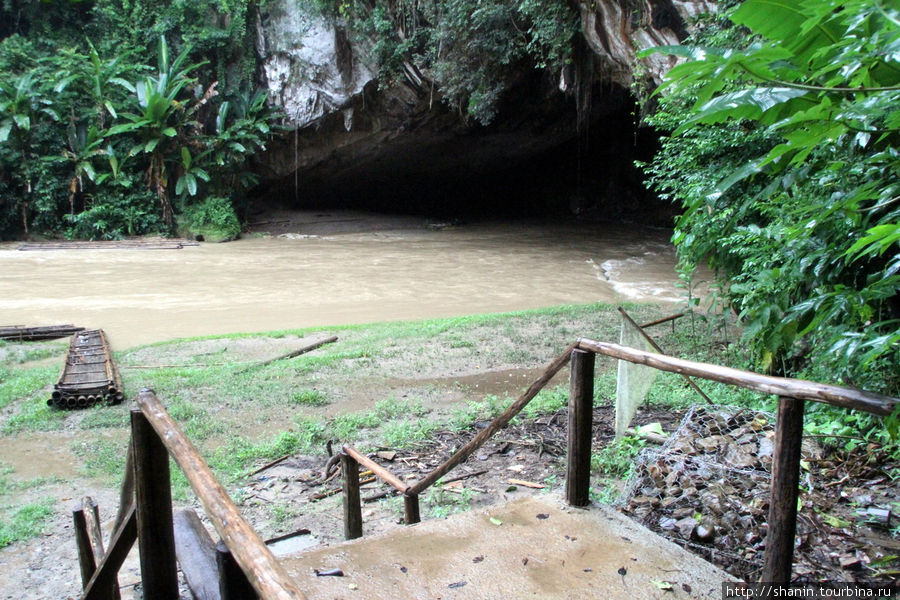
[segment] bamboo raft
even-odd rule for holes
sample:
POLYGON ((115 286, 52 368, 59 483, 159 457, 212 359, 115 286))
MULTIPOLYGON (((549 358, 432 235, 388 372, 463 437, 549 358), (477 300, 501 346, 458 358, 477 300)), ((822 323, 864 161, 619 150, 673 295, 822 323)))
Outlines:
POLYGON ((104 331, 99 329, 79 332, 72 336, 68 350, 67 358, 58 382, 54 386, 54 390, 47 402, 49 406, 65 409, 74 409, 85 408, 101 402, 111 405, 123 402, 124 396, 120 376, 112 360, 108 343, 104 331))
POLYGON ((38 341, 56 339, 73 335, 73 334, 84 330, 86 328, 70 325, 56 325, 52 326, 37 326, 33 327, 21 326, 4 326, 0 327, 0 339, 4 340, 19 341, 38 341))
POLYGON ((199 246, 199 242, 186 239, 143 238, 137 239, 102 241, 70 241, 66 240, 30 243, 22 243, 17 250, 24 251, 55 250, 121 249, 139 249, 146 250, 169 249, 181 249, 186 246, 199 246))

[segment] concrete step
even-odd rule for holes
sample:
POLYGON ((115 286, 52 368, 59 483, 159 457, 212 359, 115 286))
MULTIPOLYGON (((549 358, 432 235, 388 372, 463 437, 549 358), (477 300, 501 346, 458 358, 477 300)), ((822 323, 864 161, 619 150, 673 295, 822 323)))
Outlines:
POLYGON ((601 598, 626 600, 696 598, 722 598, 722 583, 735 578, 605 506, 593 506, 583 510, 569 507, 555 494, 541 493, 505 504, 434 520, 335 545, 280 558, 310 600, 357 599, 364 600, 433 599, 513 600, 526 598, 555 599, 601 598), (344 577, 317 576, 315 570, 342 569, 344 577), (660 588, 670 585, 671 591, 660 588))

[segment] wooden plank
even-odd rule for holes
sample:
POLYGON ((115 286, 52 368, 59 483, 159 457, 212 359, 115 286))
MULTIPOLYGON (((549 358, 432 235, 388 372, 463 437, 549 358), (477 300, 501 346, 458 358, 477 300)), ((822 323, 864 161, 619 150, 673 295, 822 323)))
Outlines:
MULTIPOLYGON (((618 307, 619 311, 629 324, 634 327, 649 344, 659 353, 664 354, 664 352, 651 336, 646 333, 641 325, 638 325, 622 307, 618 307)), ((709 404, 714 404, 711 400, 697 385, 688 375, 681 373, 681 375, 692 389, 696 392, 709 404)))
POLYGON ((499 430, 507 425, 569 361, 569 355, 577 344, 572 344, 550 364, 540 377, 502 414, 496 418, 463 447, 451 456, 448 460, 406 491, 407 494, 417 495, 433 484, 456 466, 465 460, 479 448, 499 430))
POLYGON ((362 519, 360 495, 359 464, 353 456, 344 452, 340 456, 343 483, 342 488, 343 494, 342 498, 344 518, 344 537, 348 540, 362 537, 362 519))
POLYGON ((134 407, 131 411, 131 423, 138 536, 143 591, 146 597, 161 600, 179 600, 179 595, 173 522, 168 453, 159 436, 140 409, 134 407))
POLYGON ((349 445, 344 445, 342 448, 343 452, 351 457, 371 471, 375 475, 396 489, 401 492, 406 492, 410 486, 379 464, 349 445))
POLYGON ((882 416, 890 415, 900 400, 872 392, 796 379, 791 379, 762 375, 742 370, 681 359, 634 349, 615 344, 581 338, 577 343, 578 347, 623 360, 645 365, 665 371, 685 374, 741 387, 763 393, 814 401, 850 409, 860 410, 882 416))
POLYGON ((760 581, 768 583, 785 584, 790 583, 796 527, 797 506, 803 426, 804 401, 781 397, 778 403, 769 507, 763 569, 760 581))
POLYGON ((109 591, 116 580, 117 574, 137 538, 137 523, 135 505, 131 503, 121 524, 114 532, 107 551, 83 593, 82 600, 110 600, 109 591))
POLYGON ((195 600, 221 600, 216 552, 216 546, 194 510, 187 509, 174 512, 174 528, 177 558, 182 572, 195 600))
POLYGON ((160 435, 169 452, 186 476, 212 524, 233 554, 235 560, 261 598, 268 600, 301 600, 305 598, 291 578, 240 513, 199 453, 175 421, 166 412, 152 390, 144 389, 136 396, 136 401, 153 427, 160 435))
POLYGON ((566 498, 569 505, 576 506, 587 506, 589 502, 592 441, 593 391, 595 363, 595 353, 576 349, 571 352, 570 385, 568 416, 566 498))

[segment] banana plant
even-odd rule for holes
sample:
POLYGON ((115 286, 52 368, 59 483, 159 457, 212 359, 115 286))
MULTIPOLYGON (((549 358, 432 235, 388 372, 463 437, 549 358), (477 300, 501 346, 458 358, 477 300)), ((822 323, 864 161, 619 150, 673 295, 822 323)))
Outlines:
POLYGON ((198 179, 208 183, 211 180, 209 174, 203 169, 195 165, 190 150, 185 146, 181 146, 181 174, 176 184, 176 194, 183 197, 186 195, 193 196, 197 195, 198 189, 198 179))
POLYGON ((218 172, 217 183, 224 188, 229 189, 250 187, 256 183, 255 177, 243 167, 250 155, 265 150, 265 143, 272 130, 272 123, 275 119, 275 114, 266 106, 266 94, 260 91, 252 95, 240 95, 233 101, 223 102, 219 108, 216 120, 216 134, 212 141, 212 152, 211 163, 218 172))
POLYGON ((63 150, 63 158, 72 165, 72 176, 69 182, 69 194, 68 199, 70 207, 70 218, 74 217, 75 196, 84 190, 84 178, 93 182, 97 181, 97 173, 93 165, 93 158, 104 153, 102 146, 106 141, 102 134, 97 128, 92 126, 88 128, 77 126, 71 123, 68 138, 69 147, 63 150))
POLYGON ((161 36, 158 53, 158 72, 156 76, 147 76, 135 84, 134 112, 121 115, 127 121, 109 128, 109 135, 130 134, 136 139, 128 153, 130 157, 141 153, 149 156, 146 174, 148 186, 157 194, 164 223, 170 227, 173 223, 173 211, 168 191, 169 180, 167 163, 180 154, 179 136, 192 124, 187 115, 187 100, 182 97, 184 91, 197 80, 189 75, 203 63, 185 66, 189 49, 186 49, 170 62, 166 40, 161 36))
POLYGON ((58 122, 58 117, 44 91, 34 80, 32 74, 27 73, 13 77, 9 80, 0 80, 0 144, 7 145, 20 161, 24 192, 19 201, 24 231, 28 233, 27 215, 32 187, 32 178, 31 157, 33 153, 32 142, 32 130, 40 118, 47 118, 58 122))

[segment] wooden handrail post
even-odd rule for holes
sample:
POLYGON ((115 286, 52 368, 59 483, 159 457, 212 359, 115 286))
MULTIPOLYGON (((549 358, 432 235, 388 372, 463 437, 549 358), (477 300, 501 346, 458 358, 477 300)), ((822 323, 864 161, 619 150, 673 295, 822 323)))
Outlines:
POLYGON ((82 580, 82 589, 85 589, 90 581, 96 569, 96 561, 91 543, 88 535, 85 514, 85 508, 81 503, 72 511, 75 535, 78 552, 80 568, 82 580))
POLYGON ((221 600, 255 600, 259 597, 245 574, 224 542, 220 540, 216 546, 216 562, 219 575, 219 588, 221 600))
POLYGON ((404 521, 406 525, 410 525, 418 523, 421 521, 420 515, 419 498, 418 494, 404 494, 404 521))
POLYGON ((132 446, 133 452, 138 540, 144 597, 162 600, 178 600, 179 596, 173 522, 168 451, 146 417, 138 407, 131 410, 132 446))
POLYGON ((576 506, 585 506, 589 504, 590 478, 590 468, 592 444, 593 389, 594 377, 595 353, 576 349, 571 352, 570 381, 570 393, 568 411, 568 438, 567 445, 568 451, 566 489, 566 498, 569 505, 576 506))
POLYGON ((779 397, 776 421, 776 429, 766 541, 764 556, 764 565, 760 581, 781 584, 789 584, 791 578, 796 521, 803 424, 804 401, 787 397, 779 397))
POLYGON ((355 458, 344 452, 340 456, 342 470, 343 484, 344 535, 347 540, 358 538, 362 536, 362 520, 359 479, 359 464, 355 458))
POLYGON ((259 595, 271 600, 304 600, 305 596, 298 589, 294 580, 285 570, 240 513, 199 453, 178 425, 166 411, 152 390, 144 389, 134 399, 153 427, 160 435, 169 452, 183 471, 215 529, 231 550, 235 560, 259 595))

